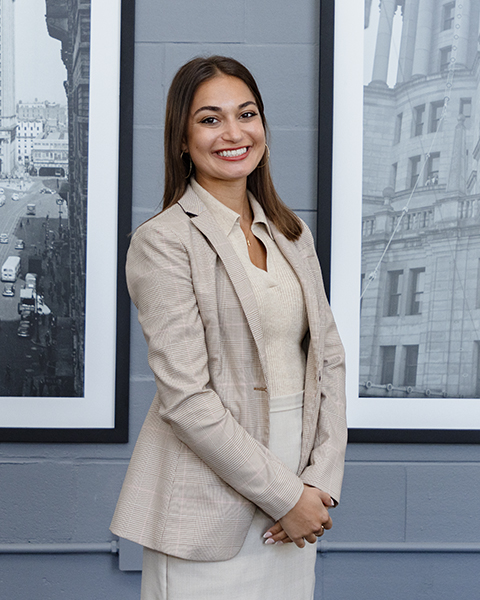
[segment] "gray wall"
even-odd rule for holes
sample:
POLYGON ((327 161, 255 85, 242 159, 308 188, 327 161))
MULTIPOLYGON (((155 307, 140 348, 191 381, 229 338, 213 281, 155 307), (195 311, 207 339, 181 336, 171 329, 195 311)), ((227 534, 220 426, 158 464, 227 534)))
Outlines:
MULTIPOLYGON (((262 90, 272 134, 273 175, 282 198, 313 226, 315 222, 316 196, 316 151, 318 44, 319 9, 317 0, 176 0, 136 0, 136 53, 133 224, 150 217, 159 205, 162 187, 163 110, 168 83, 178 66, 197 54, 217 53, 235 56, 251 68, 262 90)), ((324 537, 339 551, 343 542, 357 542, 355 549, 365 549, 365 543, 396 543, 438 543, 439 547, 478 541, 479 515, 480 448, 471 446, 414 446, 353 445, 349 448, 342 505, 333 514, 335 528, 324 537)), ((135 439, 154 393, 154 384, 147 365, 145 343, 133 312, 131 356, 131 442, 127 445, 3 444, 0 468, 0 547, 12 543, 46 543, 107 542, 113 538, 107 529, 135 439)), ((318 555, 317 600, 427 599, 478 598, 479 554, 456 553, 326 552, 318 555)), ((4 600, 122 600, 139 598, 140 574, 119 571, 117 555, 106 554, 2 555, 0 562, 0 597, 4 600)))

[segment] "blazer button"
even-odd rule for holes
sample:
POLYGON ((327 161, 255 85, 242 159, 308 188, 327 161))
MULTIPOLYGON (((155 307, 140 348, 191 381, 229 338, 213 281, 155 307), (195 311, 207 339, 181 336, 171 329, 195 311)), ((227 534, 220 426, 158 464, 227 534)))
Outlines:
POLYGON ((321 372, 319 375, 319 381, 321 381, 322 377, 321 372))

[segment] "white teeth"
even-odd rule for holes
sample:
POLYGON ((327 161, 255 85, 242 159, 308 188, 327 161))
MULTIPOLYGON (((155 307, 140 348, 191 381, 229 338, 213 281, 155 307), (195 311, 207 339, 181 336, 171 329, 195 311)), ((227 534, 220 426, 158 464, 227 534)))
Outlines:
POLYGON ((222 151, 218 152, 219 155, 223 157, 237 157, 246 153, 247 152, 247 148, 245 147, 240 149, 229 151, 231 150, 222 151))

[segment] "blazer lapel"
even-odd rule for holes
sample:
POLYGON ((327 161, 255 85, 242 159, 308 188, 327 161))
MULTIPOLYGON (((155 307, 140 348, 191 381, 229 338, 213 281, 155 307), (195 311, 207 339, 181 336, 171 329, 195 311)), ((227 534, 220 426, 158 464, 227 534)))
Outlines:
POLYGON ((179 204, 190 218, 192 223, 209 241, 217 253, 222 262, 236 292, 244 312, 259 353, 259 357, 265 380, 268 388, 268 379, 265 346, 258 308, 251 284, 242 264, 231 244, 209 211, 189 186, 183 197, 179 200, 179 204))

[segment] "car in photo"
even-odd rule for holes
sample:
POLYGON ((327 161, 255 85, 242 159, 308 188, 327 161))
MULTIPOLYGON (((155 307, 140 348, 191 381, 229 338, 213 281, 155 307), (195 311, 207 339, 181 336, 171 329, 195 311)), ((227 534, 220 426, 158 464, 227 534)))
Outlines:
POLYGON ((3 290, 2 295, 6 297, 14 297, 15 295, 15 287, 13 283, 6 283, 3 290))
POLYGON ((0 235, 0 244, 8 244, 9 240, 8 235, 9 234, 3 233, 1 234, 0 235))
POLYGON ((5 192, 4 188, 0 187, 0 195, 4 195, 5 193, 5 192))
POLYGON ((18 193, 14 193, 13 195, 12 193, 12 199, 13 201, 17 201, 21 198, 20 197, 18 193))
POLYGON ((5 205, 5 196, 0 195, 0 207, 5 205))
POLYGON ((27 320, 21 320, 18 327, 17 331, 17 335, 20 337, 27 338, 31 337, 31 322, 27 320))
POLYGON ((26 273, 25 278, 25 288, 27 289, 31 289, 36 290, 37 274, 33 273, 26 273))
POLYGON ((17 243, 15 245, 15 249, 17 250, 21 250, 25 249, 25 242, 22 240, 17 240, 17 243))

